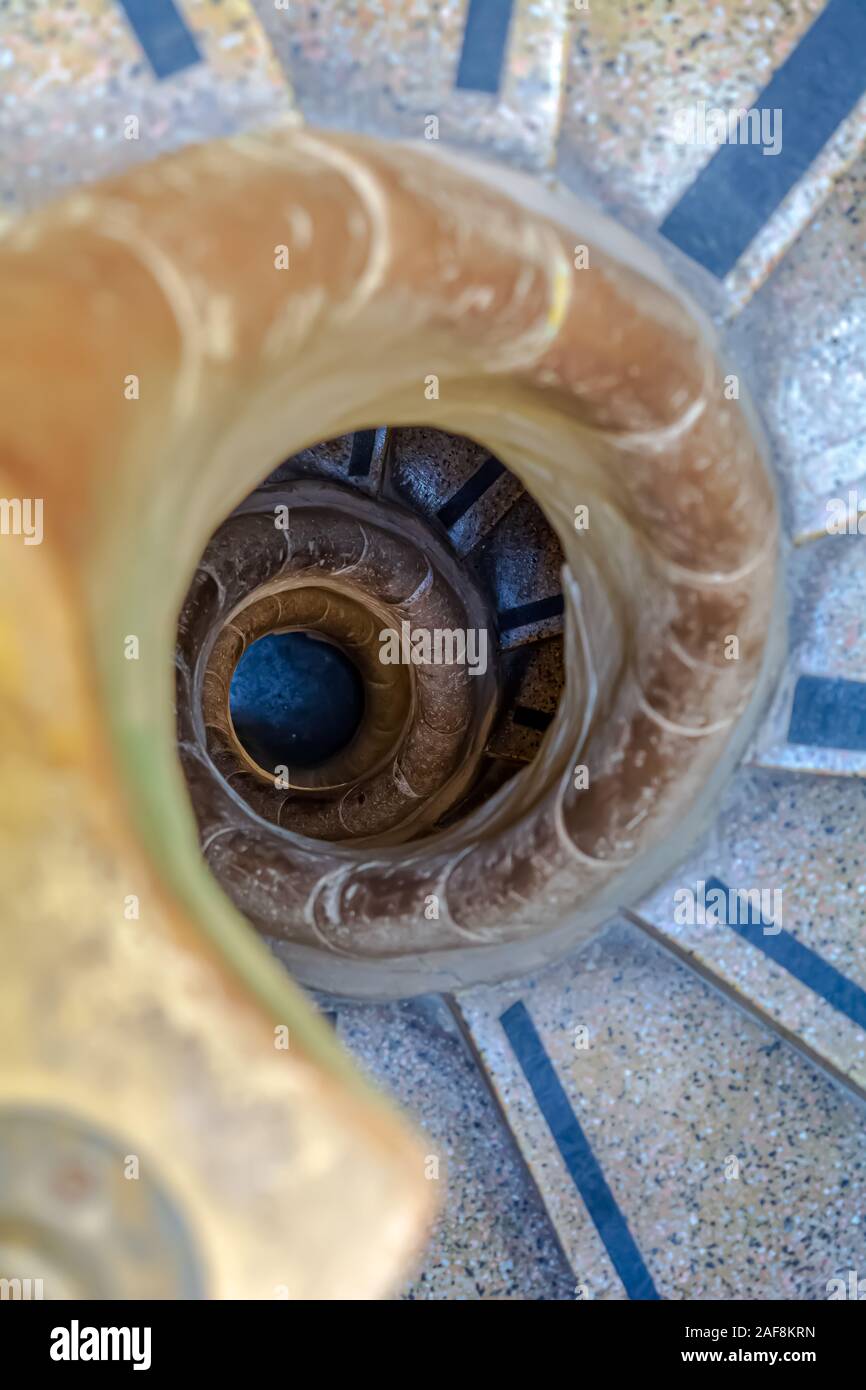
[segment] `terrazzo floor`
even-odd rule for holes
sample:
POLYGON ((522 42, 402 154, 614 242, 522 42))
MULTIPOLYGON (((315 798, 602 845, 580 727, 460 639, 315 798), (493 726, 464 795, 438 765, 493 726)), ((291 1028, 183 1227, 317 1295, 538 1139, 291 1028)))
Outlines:
POLYGON ((439 1160, 442 1209, 418 1272, 399 1297, 409 1300, 566 1300, 574 1297, 574 1280, 537 1191, 448 1006, 440 997, 430 997, 414 1001, 383 1005, 339 1005, 336 1026, 340 1038, 354 1056, 406 1111, 429 1138, 429 1156, 439 1160))
POLYGON ((517 1000, 527 1009, 567 1098, 661 1298, 823 1300, 829 1280, 846 1271, 866 1268, 866 1113, 862 1104, 772 1032, 763 1027, 628 923, 616 922, 572 959, 520 984, 470 991, 458 1002, 550 1212, 585 1297, 614 1299, 626 1296, 611 1257, 612 1240, 603 1239, 588 1213, 597 1197, 579 1192, 503 1029, 501 1017, 517 1000))

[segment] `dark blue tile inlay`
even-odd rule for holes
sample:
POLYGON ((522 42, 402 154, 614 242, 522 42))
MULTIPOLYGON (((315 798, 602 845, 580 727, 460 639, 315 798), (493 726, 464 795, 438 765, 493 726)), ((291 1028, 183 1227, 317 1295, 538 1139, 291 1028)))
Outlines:
POLYGON ((348 471, 349 476, 358 477, 370 475, 376 439, 376 430, 364 430, 354 432, 348 471))
POLYGON ((551 619, 564 614, 564 596, 560 593, 503 611, 498 616, 499 632, 514 630, 527 625, 551 619))
POLYGON ((437 517, 446 528, 452 527, 505 472, 504 464, 491 455, 438 510, 437 517))
POLYGON ((194 38, 173 0, 118 0, 157 78, 164 79, 201 61, 202 57, 194 38))
POLYGON ((793 744, 841 750, 866 751, 866 683, 839 678, 829 678, 806 675, 800 677, 796 686, 787 741, 793 744))
POLYGON ((831 0, 754 103, 757 110, 782 111, 782 147, 776 155, 764 155, 760 144, 722 144, 662 224, 661 231, 669 240, 720 278, 724 277, 866 90, 866 0, 831 0))
POLYGON ((499 90, 514 0, 470 0, 465 26, 463 43, 456 80, 456 88, 496 94, 499 90))
MULTIPOLYGON (((728 925, 744 939, 764 953, 859 1027, 866 1029, 866 991, 849 979, 783 928, 779 930, 775 924, 765 923, 749 910, 747 923, 728 921, 728 925), (765 925, 772 929, 765 933, 765 925)), ((732 891, 718 878, 706 880, 705 888, 706 894, 719 889, 727 895, 732 891)))
POLYGON ((518 726, 525 727, 540 732, 545 732, 552 722, 554 717, 553 713, 538 710, 528 706, 516 705, 512 711, 512 722, 518 726))
POLYGON ((642 1257, 569 1101, 525 1005, 518 1001, 502 1015, 500 1021, 572 1179, 604 1244, 630 1299, 656 1300, 660 1297, 642 1257))

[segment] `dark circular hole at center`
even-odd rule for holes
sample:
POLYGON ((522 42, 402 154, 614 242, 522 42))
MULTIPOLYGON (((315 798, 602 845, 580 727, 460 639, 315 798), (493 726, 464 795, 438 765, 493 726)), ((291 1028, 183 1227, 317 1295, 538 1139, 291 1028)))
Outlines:
POLYGON ((347 746, 356 733, 364 711, 364 685, 355 664, 333 643, 301 631, 264 635, 245 651, 235 670, 230 689, 231 716, 238 739, 253 759, 268 772, 280 765, 310 768, 320 765, 347 746))

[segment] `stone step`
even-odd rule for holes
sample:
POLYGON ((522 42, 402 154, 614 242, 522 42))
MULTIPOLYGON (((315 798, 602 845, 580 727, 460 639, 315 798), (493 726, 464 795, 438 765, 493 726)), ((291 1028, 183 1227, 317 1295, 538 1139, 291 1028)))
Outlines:
POLYGON ((407 1300, 563 1300, 573 1298, 575 1279, 557 1239, 537 1189, 490 1090, 487 1079, 468 1047, 452 1011, 442 996, 428 996, 403 1003, 367 1004, 319 1001, 354 1059, 424 1132, 425 1169, 440 1198, 439 1216, 413 1277, 397 1295, 407 1300))
POLYGON ((629 4, 578 9, 566 74, 563 116, 557 151, 557 175, 575 191, 593 194, 619 218, 645 232, 653 228, 699 263, 724 287, 729 317, 747 303, 833 191, 836 181, 862 150, 866 127, 866 14, 851 0, 829 0, 823 7, 799 3, 756 11, 750 0, 712 7, 693 0, 684 5, 644 7, 638 23, 629 4), (718 142, 714 113, 744 110, 765 110, 758 143, 718 142))
POLYGON ((559 123, 569 24, 569 7, 560 0, 456 0, 450 4, 407 7, 402 0, 386 0, 375 7, 346 5, 343 0, 296 0, 279 11, 271 0, 252 0, 306 120, 312 125, 352 129, 382 136, 447 143, 532 171, 545 171, 553 160, 559 123))
POLYGON ((389 430, 392 442, 384 493, 425 516, 433 525, 442 528, 456 552, 463 556, 485 539, 524 492, 522 485, 487 449, 466 438, 452 436, 430 428, 418 427, 389 430))
POLYGON ((253 8, 244 0, 230 4, 150 4, 148 0, 69 0, 59 24, 51 5, 37 2, 4 6, 0 42, 3 100, 0 104, 0 215, 23 213, 72 186, 89 183, 185 145, 251 130, 287 117, 300 119, 283 72, 253 8))
POLYGON ((863 823, 866 816, 866 786, 858 779, 822 777, 745 768, 738 773, 724 797, 712 836, 669 880, 634 909, 636 917, 665 944, 802 1047, 829 1070, 866 1095, 866 875, 864 871, 863 823), (724 897, 708 900, 708 894, 721 888, 724 897))
POLYGON ((748 759, 766 768, 862 778, 866 773, 866 536, 828 535, 790 553, 787 560, 789 607, 788 633, 789 647, 785 673, 754 739, 748 759))
MULTIPOLYGON (((843 541, 857 533, 858 513, 866 513, 866 300, 863 289, 866 245, 866 154, 861 153, 836 182, 819 216, 811 222, 737 320, 731 335, 732 350, 748 364, 748 384, 763 412, 783 486, 790 535, 797 546, 829 534, 843 541)), ((862 515, 861 538, 866 534, 866 515, 862 515)))
POLYGON ((474 990, 458 996, 456 1006, 546 1204, 576 1278, 576 1297, 588 1299, 827 1299, 850 1269, 863 1271, 866 1182, 862 1104, 786 1044, 646 938, 635 925, 620 921, 567 961, 518 983, 474 990))

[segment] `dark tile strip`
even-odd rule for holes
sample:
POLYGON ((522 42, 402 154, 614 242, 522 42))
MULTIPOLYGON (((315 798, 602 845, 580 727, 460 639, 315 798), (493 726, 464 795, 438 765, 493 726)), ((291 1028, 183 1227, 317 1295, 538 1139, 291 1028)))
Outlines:
MULTIPOLYGON (((753 918, 750 908, 748 923, 727 923, 737 934, 761 951, 860 1028, 866 1029, 866 991, 849 979, 785 929, 777 930, 774 924, 764 922, 760 916, 753 918), (773 932, 767 933, 764 927, 771 927, 773 932)), ((728 895, 732 892, 719 878, 710 878, 705 885, 706 894, 718 889, 728 895)))
POLYGON ((764 156, 761 144, 722 144, 664 221, 660 231, 673 243, 720 278, 726 276, 775 209, 800 178, 866 89, 866 0, 831 0, 752 105, 759 110, 782 110, 782 146, 778 154, 764 156))
POLYGON ((163 79, 202 61, 202 55, 191 32, 173 0, 118 0, 156 77, 163 79))
POLYGON ((513 708, 511 717, 514 724, 541 732, 546 731, 554 717, 553 713, 541 711, 527 706, 518 705, 513 708))
POLYGON ((799 678, 795 689, 788 741, 793 744, 853 751, 866 751, 866 682, 805 675, 799 678))
POLYGON ((525 1005, 519 1000, 501 1016, 500 1021, 565 1164, 630 1299, 641 1300, 658 1300, 660 1296, 598 1162, 582 1129, 525 1005))
POLYGON ((508 631, 534 623, 538 623, 563 614, 564 610, 564 598, 562 593, 534 601, 501 612, 498 617, 499 632, 508 631))
POLYGON ((446 529, 450 529, 480 498, 506 470, 503 464, 491 455, 485 461, 450 498, 445 501, 435 514, 446 529))
POLYGON ((463 42, 455 85, 459 89, 496 94, 499 90, 513 8, 513 0, 470 0, 465 23, 463 42))
POLYGON ((376 438, 376 430, 363 430, 354 432, 350 458, 348 466, 348 475, 354 477, 368 476, 371 469, 372 461, 376 438))

